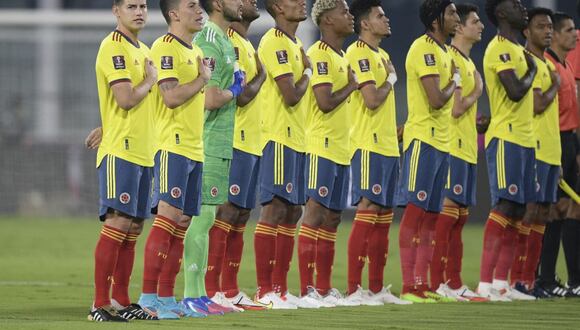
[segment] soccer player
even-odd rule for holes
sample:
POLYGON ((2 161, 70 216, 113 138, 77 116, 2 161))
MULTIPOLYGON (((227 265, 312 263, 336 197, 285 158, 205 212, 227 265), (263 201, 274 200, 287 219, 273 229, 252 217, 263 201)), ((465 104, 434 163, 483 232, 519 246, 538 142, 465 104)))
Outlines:
POLYGON ((515 241, 518 233, 518 224, 526 214, 526 204, 535 201, 536 194, 535 169, 535 143, 532 126, 534 110, 532 85, 538 69, 533 58, 516 40, 527 25, 527 15, 526 10, 519 0, 487 0, 485 8, 488 18, 498 29, 498 33, 488 45, 484 57, 484 71, 491 111, 491 120, 486 136, 486 152, 493 206, 486 223, 484 234, 478 294, 493 301, 505 301, 534 298, 511 289, 507 280, 508 275, 514 256, 515 241))
POLYGON ((302 48, 302 42, 295 36, 299 24, 307 18, 305 0, 266 0, 266 9, 274 19, 276 26, 268 31, 262 38, 258 50, 259 57, 266 69, 267 77, 262 89, 263 104, 267 106, 262 113, 262 134, 265 144, 260 165, 260 202, 262 209, 254 235, 254 247, 258 289, 255 297, 258 302, 268 305, 272 302, 272 308, 293 309, 297 307, 318 307, 317 303, 299 299, 288 291, 287 276, 293 253, 295 228, 302 212, 302 206, 305 202, 304 181, 304 173, 305 147, 304 136, 307 102, 304 98, 312 72, 311 66, 302 48))
POLYGON ((407 304, 411 302, 401 300, 390 293, 388 288, 383 287, 384 268, 387 260, 389 228, 393 218, 393 200, 399 169, 399 152, 398 148, 394 86, 398 78, 389 56, 380 46, 380 42, 391 35, 389 20, 385 14, 379 0, 355 0, 349 8, 355 20, 355 31, 360 38, 348 47, 346 56, 357 78, 359 90, 354 92, 351 103, 354 109, 352 117, 353 126, 350 141, 354 154, 351 160, 353 183, 352 201, 357 210, 348 242, 348 285, 347 294, 353 300, 357 295, 364 305, 368 300, 361 287, 361 275, 367 256, 369 261, 369 292, 372 300, 384 303, 407 304))
POLYGON ((349 144, 351 94, 359 87, 356 78, 342 49, 344 39, 354 32, 354 19, 345 0, 318 0, 313 3, 312 18, 320 30, 321 39, 311 46, 307 53, 315 68, 310 84, 311 101, 307 117, 307 135, 306 144, 307 152, 306 169, 307 195, 308 199, 300 231, 302 236, 298 248, 301 295, 318 300, 328 305, 337 306, 353 306, 360 305, 360 299, 347 300, 343 298, 340 292, 331 285, 332 267, 334 260, 336 233, 340 222, 341 212, 346 206, 348 190, 351 152, 349 144), (316 270, 316 286, 313 276, 316 270))
POLYGON ((207 64, 203 62, 203 53, 196 45, 192 45, 193 35, 203 28, 203 13, 198 0, 160 0, 161 11, 169 27, 168 33, 157 39, 152 46, 152 58, 159 71, 158 87, 155 91, 156 101, 155 105, 157 132, 157 152, 155 157, 153 198, 151 210, 156 216, 145 246, 143 285, 139 303, 144 309, 162 319, 175 319, 181 316, 205 316, 178 304, 174 295, 174 285, 181 266, 184 245, 183 240, 192 216, 198 215, 201 202, 201 181, 203 161, 203 142, 202 138, 205 95, 203 89, 210 77, 211 72, 207 64))
POLYGON ((438 218, 435 227, 435 246, 430 271, 431 287, 440 295, 454 298, 458 300, 482 300, 476 294, 463 284, 461 277, 461 265, 463 253, 462 230, 468 218, 469 206, 475 205, 477 166, 477 134, 476 127, 477 101, 483 90, 483 84, 481 76, 470 57, 470 53, 473 45, 481 40, 481 36, 484 26, 480 20, 478 7, 472 4, 458 4, 456 8, 461 22, 448 48, 455 64, 461 76, 461 83, 455 91, 453 108, 451 112, 452 118, 450 122, 449 165, 449 177, 444 191, 443 209, 438 218))
POLYGON ((243 250, 243 236, 246 223, 250 215, 250 211, 255 205, 255 200, 261 151, 263 146, 260 133, 260 115, 262 104, 261 99, 256 96, 265 79, 265 73, 263 67, 257 58, 255 49, 247 38, 247 33, 251 23, 259 17, 259 13, 256 0, 243 0, 242 22, 233 22, 226 33, 232 42, 238 63, 248 81, 243 92, 237 99, 237 109, 235 113, 235 120, 232 163, 236 165, 230 167, 228 201, 217 208, 219 216, 210 231, 208 269, 205 280, 206 290, 211 299, 221 304, 228 304, 232 303, 240 307, 250 309, 263 309, 264 307, 256 303, 237 287, 237 277, 243 250), (230 302, 226 302, 226 296, 230 302))
POLYGON ((403 284, 401 299, 421 303, 452 299, 437 295, 428 287, 428 269, 433 251, 432 239, 436 220, 441 209, 444 188, 448 174, 449 142, 449 126, 455 90, 460 84, 460 76, 454 64, 449 50, 445 45, 447 38, 454 33, 460 22, 455 6, 450 0, 425 0, 420 7, 420 18, 426 29, 426 33, 414 41, 406 57, 408 104, 408 118, 405 125, 403 141, 403 169, 400 177, 397 204, 406 207, 400 224, 399 241, 403 284))
POLYGON ((100 219, 104 222, 95 251, 95 266, 94 275, 95 295, 93 305, 88 316, 91 321, 111 321, 122 322, 128 319, 157 319, 142 309, 139 305, 131 303, 128 293, 129 282, 134 262, 136 240, 143 228, 143 220, 149 216, 149 198, 154 152, 153 101, 150 91, 157 81, 157 71, 150 57, 149 48, 138 40, 138 34, 144 28, 147 18, 147 7, 146 0, 113 0, 112 11, 117 20, 117 28, 101 42, 96 62, 96 74, 102 126, 102 140, 97 153, 97 165, 99 181, 100 207, 100 219), (109 297, 112 285, 112 299, 109 297))
MULTIPOLYGON (((574 218, 574 202, 559 189, 558 194, 559 199, 553 210, 555 214, 555 219, 545 225, 545 233, 542 227, 532 228, 528 241, 528 255, 524 269, 523 280, 527 283, 533 285, 533 294, 539 298, 546 298, 556 296, 580 296, 580 270, 576 261, 579 249, 578 245, 580 232, 577 228, 580 217, 574 218), (561 240, 562 238, 568 271, 568 290, 562 286, 556 278, 555 268, 561 240), (530 263, 531 255, 541 249, 539 276, 534 284, 535 270, 530 263)), ((555 65, 561 80, 561 85, 558 92, 559 124, 561 147, 561 163, 563 179, 572 187, 576 187, 578 167, 576 157, 579 151, 578 147, 576 130, 579 126, 578 104, 575 96, 576 90, 576 85, 572 63, 565 58, 576 46, 576 32, 573 18, 567 14, 558 12, 553 15, 553 30, 552 43, 544 56, 555 65)))
POLYGON ((202 203, 199 216, 195 217, 188 228, 185 238, 184 260, 185 290, 183 302, 190 309, 208 314, 220 314, 240 310, 232 306, 218 304, 207 297, 205 286, 205 276, 208 260, 209 232, 216 219, 221 219, 220 206, 227 201, 228 177, 232 155, 234 120, 236 108, 236 99, 243 91, 244 77, 242 71, 235 71, 236 58, 234 48, 226 33, 231 23, 242 19, 242 0, 201 0, 200 3, 209 16, 204 28, 196 36, 194 43, 202 50, 211 70, 211 77, 205 89, 205 119, 203 131, 204 157, 204 166, 202 178, 202 203))

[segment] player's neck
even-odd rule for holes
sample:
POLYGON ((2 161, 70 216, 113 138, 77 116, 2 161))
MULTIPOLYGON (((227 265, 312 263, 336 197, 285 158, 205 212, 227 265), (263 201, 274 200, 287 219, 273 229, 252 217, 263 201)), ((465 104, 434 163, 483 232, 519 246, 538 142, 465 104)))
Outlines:
POLYGON ((322 41, 327 44, 336 52, 340 54, 345 38, 346 37, 340 36, 332 31, 322 31, 321 29, 321 41, 322 41))
POLYGON ((448 36, 442 31, 438 30, 434 31, 430 31, 426 33, 431 36, 434 39, 441 45, 444 45, 446 42, 448 36))
POLYGON ((127 28, 121 24, 119 24, 118 26, 117 24, 116 30, 120 31, 123 34, 128 38, 135 44, 138 45, 139 43, 138 34, 140 31, 141 30, 133 31, 132 31, 127 28))
POLYGON ((451 45, 460 50, 462 54, 468 57, 470 56, 470 52, 473 46, 473 43, 459 36, 457 36, 452 39, 451 45))
POLYGON ((361 33, 359 37, 359 39, 367 44, 376 50, 378 50, 378 49, 380 45, 381 38, 371 34, 364 31, 361 31, 361 33))
POLYGON ((231 21, 226 20, 224 16, 223 15, 216 12, 213 12, 209 17, 209 21, 218 26, 223 32, 225 34, 232 23, 231 21))
POLYGON ((275 20, 276 24, 276 27, 284 32, 289 36, 293 38, 297 37, 296 36, 296 32, 299 24, 299 22, 293 22, 281 19, 277 19, 275 20))
POLYGON ((247 35, 251 22, 243 21, 239 22, 232 22, 232 25, 231 23, 230 28, 234 30, 243 37, 247 39, 247 35))
POLYGON ((169 29, 169 33, 170 33, 181 40, 189 45, 192 43, 194 33, 189 32, 188 30, 180 26, 176 25, 170 25, 169 29))
POLYGON ((508 23, 500 22, 498 26, 498 35, 499 35, 511 41, 516 44, 519 44, 518 38, 519 37, 517 36, 522 34, 516 29, 509 25, 508 23))
POLYGON ((544 53, 546 49, 547 48, 539 47, 537 46, 532 43, 528 42, 527 44, 526 42, 526 49, 536 56, 537 57, 543 60, 544 60, 544 53))
POLYGON ((557 55, 558 58, 555 59, 561 63, 564 63, 566 58, 569 51, 564 50, 561 46, 560 48, 559 45, 553 43, 550 48, 555 55, 557 55))

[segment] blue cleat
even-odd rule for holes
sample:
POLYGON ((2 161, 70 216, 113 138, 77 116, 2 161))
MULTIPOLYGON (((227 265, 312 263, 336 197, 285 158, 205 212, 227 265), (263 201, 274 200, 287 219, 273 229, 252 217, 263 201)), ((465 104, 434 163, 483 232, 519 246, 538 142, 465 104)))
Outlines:
POLYGON ((223 306, 213 301, 208 297, 206 296, 199 297, 206 305, 210 311, 218 311, 222 313, 223 314, 228 313, 235 312, 234 309, 233 309, 229 307, 223 306))
POLYGON ((208 314, 198 312, 189 308, 185 305, 177 302, 175 297, 159 297, 159 300, 164 307, 168 310, 176 314, 180 317, 193 317, 191 318, 206 317, 208 314))
POLYGON ((200 299, 202 298, 184 298, 181 302, 181 304, 194 311, 200 313, 208 315, 223 315, 223 312, 219 312, 214 310, 210 310, 208 306, 200 299))
POLYGON ((159 300, 156 294, 144 294, 142 293, 138 302, 138 306, 139 304, 145 312, 152 315, 157 316, 158 319, 162 320, 175 319, 179 319, 179 315, 173 312, 164 306, 159 300))

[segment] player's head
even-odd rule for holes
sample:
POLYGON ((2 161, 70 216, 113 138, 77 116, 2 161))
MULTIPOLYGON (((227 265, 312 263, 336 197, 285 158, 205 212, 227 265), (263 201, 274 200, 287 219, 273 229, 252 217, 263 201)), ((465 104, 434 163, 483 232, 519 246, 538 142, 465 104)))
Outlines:
POLYGON ((432 32, 440 31, 447 36, 452 35, 455 31, 459 24, 459 18, 456 11, 456 8, 452 1, 448 0, 424 0, 420 7, 419 13, 420 15, 420 19, 427 31, 432 32))
POLYGON ((473 43, 480 41, 484 27, 479 16, 479 9, 476 5, 469 3, 464 3, 456 5, 457 12, 460 19, 460 24, 457 29, 456 35, 464 39, 473 43))
POLYGON ((367 31, 374 35, 378 36, 382 38, 387 37, 391 35, 390 22, 386 16, 379 0, 354 0, 350 7, 350 13, 353 15, 355 23, 354 28, 356 33, 360 35, 362 31, 367 31))
POLYGON ((226 21, 233 22, 238 22, 242 20, 242 0, 200 0, 201 5, 208 15, 212 15, 216 13, 220 13, 226 21))
POLYGON ((166 21, 170 26, 176 24, 180 25, 190 33, 194 33, 201 30, 203 27, 203 12, 199 0, 160 0, 159 3, 161 12, 166 21))
POLYGON ((343 36, 348 36, 354 32, 354 18, 349 11, 349 8, 345 0, 316 0, 313 5, 312 12, 312 18, 315 23, 321 30, 325 29, 329 29, 333 31, 338 35, 343 36))
POLYGON ((528 25, 523 31, 528 43, 530 43, 539 48, 545 49, 549 47, 552 39, 553 30, 552 17, 553 13, 550 9, 539 7, 528 9, 528 25))
POLYGON ((301 22, 307 19, 306 0, 265 0, 266 9, 271 16, 275 19, 281 18, 287 21, 292 22, 301 22))
POLYGON ((114 0, 112 8, 114 14, 117 18, 118 24, 122 26, 127 29, 133 33, 137 33, 144 28, 148 17, 147 12, 147 0, 114 0))
POLYGON ((494 26, 499 27, 501 21, 508 23, 511 27, 521 31, 526 27, 528 22, 527 11, 520 0, 486 0, 485 11, 490 21, 494 26))
POLYGON ((561 49, 567 52, 570 51, 576 47, 576 38, 577 38, 574 21, 570 15, 561 12, 557 12, 553 14, 553 25, 554 29, 553 34, 551 47, 561 49))
POLYGON ((255 20, 260 17, 259 9, 258 8, 257 4, 258 0, 242 0, 242 20, 244 21, 251 22, 255 20))

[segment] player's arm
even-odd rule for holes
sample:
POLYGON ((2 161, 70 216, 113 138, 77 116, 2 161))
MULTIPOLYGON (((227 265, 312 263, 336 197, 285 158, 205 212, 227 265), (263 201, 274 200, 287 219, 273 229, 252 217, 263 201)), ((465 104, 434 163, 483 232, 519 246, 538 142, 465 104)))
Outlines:
POLYGON ((310 78, 311 73, 312 75, 312 67, 310 61, 306 55, 303 49, 301 49, 302 58, 304 65, 304 73, 296 83, 294 81, 294 75, 290 73, 279 76, 275 78, 276 83, 284 99, 284 103, 288 106, 294 106, 299 103, 302 98, 305 94, 309 84, 310 78))
POLYGON ((348 98, 352 92, 358 88, 358 83, 354 74, 349 65, 347 69, 348 75, 348 83, 342 88, 332 93, 332 83, 327 83, 325 82, 313 85, 313 90, 318 106, 323 113, 328 113, 332 111, 348 98))
POLYGON ((159 89, 163 99, 164 104, 170 109, 174 109, 185 103, 202 90, 209 80, 211 73, 209 66, 206 61, 198 57, 197 59, 199 71, 197 78, 188 83, 180 84, 177 78, 170 78, 164 79, 159 82, 159 89))
POLYGON ((430 107, 436 110, 442 109, 445 105, 451 98, 453 96, 459 81, 459 74, 455 65, 452 61, 452 78, 443 89, 440 89, 440 77, 438 74, 422 76, 421 78, 421 82, 426 93, 430 107))
POLYGON ((478 99, 482 95, 483 87, 483 82, 480 74, 476 69, 474 72, 475 81, 475 85, 473 90, 467 95, 463 97, 461 88, 457 88, 454 93, 454 103, 452 111, 452 115, 454 118, 458 118, 462 116, 478 99))
POLYGON ((500 71, 498 73, 499 78, 504 88, 509 99, 514 102, 519 102, 527 93, 532 86, 535 76, 537 72, 537 67, 535 62, 531 55, 526 52, 524 53, 528 67, 528 69, 524 75, 519 79, 516 75, 515 71, 511 69, 500 71))
POLYGON ((222 79, 225 62, 224 56, 223 55, 216 44, 202 40, 197 44, 202 50, 206 58, 211 64, 211 77, 205 90, 205 109, 211 111, 219 109, 232 100, 236 98, 243 90, 244 76, 241 71, 234 72, 234 81, 232 85, 225 89, 221 89, 222 83, 221 79, 222 79))
POLYGON ((385 61, 385 59, 382 59, 383 66, 387 73, 387 78, 381 86, 377 87, 375 83, 360 83, 359 88, 363 97, 364 102, 366 107, 372 110, 378 109, 385 101, 389 95, 392 90, 394 85, 397 80, 396 72, 394 67, 391 61, 385 61))
POLYGON ((243 107, 250 103, 257 95, 266 78, 266 74, 263 65, 259 59, 258 55, 256 53, 255 57, 257 68, 257 73, 255 77, 249 82, 246 85, 243 92, 238 96, 237 100, 237 104, 239 107, 243 107))
POLYGON ((125 79, 118 80, 110 83, 114 98, 120 108, 129 111, 142 101, 148 94, 151 89, 157 81, 157 70, 151 60, 145 58, 145 77, 137 86, 133 86, 132 81, 125 79))
POLYGON ((542 92, 541 88, 533 88, 534 96, 534 114, 538 115, 543 113, 553 101, 557 95, 560 85, 560 78, 558 74, 554 71, 550 71, 550 75, 552 83, 548 89, 544 92, 542 92))

